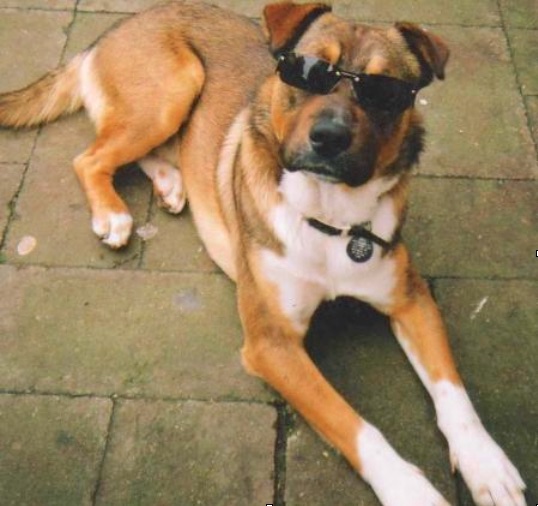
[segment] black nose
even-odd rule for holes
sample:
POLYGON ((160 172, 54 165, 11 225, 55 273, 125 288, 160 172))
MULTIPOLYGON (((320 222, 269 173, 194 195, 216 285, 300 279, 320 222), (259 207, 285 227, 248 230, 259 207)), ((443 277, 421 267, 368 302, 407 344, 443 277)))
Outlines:
POLYGON ((333 157, 344 151, 350 146, 352 139, 351 131, 348 126, 341 122, 333 119, 328 119, 324 118, 317 121, 312 128, 309 135, 312 148, 318 154, 324 157, 333 157))

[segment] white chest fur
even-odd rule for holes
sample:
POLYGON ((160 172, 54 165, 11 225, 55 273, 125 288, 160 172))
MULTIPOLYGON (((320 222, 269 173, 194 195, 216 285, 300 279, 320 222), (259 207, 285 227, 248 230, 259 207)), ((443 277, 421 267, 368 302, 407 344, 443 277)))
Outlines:
POLYGON ((395 266, 392 258, 383 255, 380 247, 375 244, 373 256, 367 261, 362 263, 354 262, 346 252, 350 237, 329 236, 315 229, 305 221, 305 217, 312 217, 338 228, 342 228, 371 221, 373 233, 386 240, 390 240, 399 221, 391 199, 384 194, 396 184, 397 180, 375 180, 358 188, 344 188, 301 173, 285 173, 281 186, 283 202, 272 209, 271 223, 277 236, 285 246, 285 253, 281 256, 269 251, 263 252, 263 267, 265 275, 279 287, 282 310, 300 327, 306 326, 313 312, 322 300, 344 295, 352 296, 374 305, 384 305, 388 303, 394 288, 394 276, 395 266))

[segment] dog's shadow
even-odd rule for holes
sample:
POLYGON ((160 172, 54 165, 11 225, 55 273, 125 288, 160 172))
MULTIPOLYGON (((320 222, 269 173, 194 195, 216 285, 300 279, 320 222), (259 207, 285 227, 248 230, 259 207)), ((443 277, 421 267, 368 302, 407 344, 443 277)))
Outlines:
POLYGON ((306 341, 307 350, 314 361, 333 386, 350 402, 358 409, 368 409, 373 398, 376 405, 385 403, 390 404, 392 398, 402 401, 407 395, 418 395, 426 399, 425 392, 393 335, 387 318, 365 304, 348 297, 340 297, 334 301, 323 303, 314 316, 306 341))

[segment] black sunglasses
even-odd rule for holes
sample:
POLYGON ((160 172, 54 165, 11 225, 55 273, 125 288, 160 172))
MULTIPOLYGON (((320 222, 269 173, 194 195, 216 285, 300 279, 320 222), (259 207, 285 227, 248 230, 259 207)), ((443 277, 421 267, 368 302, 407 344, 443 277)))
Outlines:
POLYGON ((378 111, 397 114, 414 105, 415 98, 419 88, 409 82, 383 75, 366 74, 362 73, 358 74, 342 70, 328 62, 315 57, 299 55, 289 52, 278 57, 277 71, 282 81, 291 86, 315 94, 329 94, 341 79, 346 78, 351 80, 357 102, 366 110, 378 111))

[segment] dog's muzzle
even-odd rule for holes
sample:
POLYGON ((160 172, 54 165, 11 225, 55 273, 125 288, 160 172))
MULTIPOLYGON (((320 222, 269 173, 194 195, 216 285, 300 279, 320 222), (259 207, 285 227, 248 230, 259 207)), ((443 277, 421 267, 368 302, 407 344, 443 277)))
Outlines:
POLYGON ((343 120, 337 117, 321 116, 311 127, 306 145, 301 152, 291 156, 286 166, 288 171, 293 172, 302 171, 311 173, 324 180, 334 183, 343 183, 352 187, 357 187, 367 182, 373 174, 375 163, 375 150, 365 143, 358 146, 351 127, 343 120))

